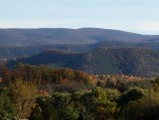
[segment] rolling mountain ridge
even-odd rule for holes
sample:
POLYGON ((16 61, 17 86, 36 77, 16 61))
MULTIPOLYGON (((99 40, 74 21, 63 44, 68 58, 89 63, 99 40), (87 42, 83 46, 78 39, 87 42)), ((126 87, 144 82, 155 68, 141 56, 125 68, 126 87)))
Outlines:
POLYGON ((55 49, 64 50, 72 52, 85 52, 96 49, 103 46, 119 47, 138 47, 149 48, 157 50, 159 50, 159 35, 144 35, 133 33, 123 31, 106 29, 94 28, 83 28, 77 29, 55 28, 42 28, 40 29, 0 29, 0 60, 7 59, 17 58, 22 57, 26 57, 38 54, 48 49, 55 49))
POLYGON ((26 64, 37 65, 43 64, 52 67, 60 68, 63 67, 70 68, 78 70, 82 70, 88 73, 89 74, 111 74, 109 75, 118 74, 133 75, 137 76, 146 77, 151 77, 159 75, 159 71, 158 67, 156 67, 159 63, 159 52, 150 49, 144 48, 139 48, 119 47, 100 47, 98 49, 83 53, 76 53, 63 51, 55 50, 48 50, 39 54, 30 57, 12 61, 8 62, 7 66, 12 67, 18 62, 26 64))
POLYGON ((93 28, 68 29, 64 28, 41 28, 39 29, 0 29, 0 61, 1 67, 6 62, 8 66, 12 68, 16 63, 21 62, 21 63, 37 65, 43 64, 47 66, 56 68, 65 67, 84 71, 90 74, 120 74, 140 76, 146 77, 150 77, 159 75, 159 69, 156 67, 159 63, 159 46, 159 35, 144 35, 122 31, 116 30, 93 28))
POLYGON ((144 35, 133 33, 116 30, 105 29, 93 28, 86 28, 76 29, 56 28, 42 28, 40 29, 0 29, 0 45, 16 45, 20 46, 33 45, 39 45, 58 44, 89 44, 98 42, 103 41, 120 41, 139 42, 145 42, 151 40, 155 40, 153 39, 159 38, 159 35, 144 35))

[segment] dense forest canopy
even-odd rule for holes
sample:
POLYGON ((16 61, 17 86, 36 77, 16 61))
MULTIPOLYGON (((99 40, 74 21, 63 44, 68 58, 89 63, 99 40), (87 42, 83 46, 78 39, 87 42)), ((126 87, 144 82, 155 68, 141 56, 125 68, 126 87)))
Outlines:
POLYGON ((59 119, 80 120, 97 120, 118 119, 122 119, 126 120, 132 118, 132 120, 143 119, 148 119, 154 120, 158 118, 159 108, 158 110, 159 105, 158 101, 159 97, 159 78, 144 78, 132 76, 126 76, 122 74, 113 76, 109 75, 89 75, 82 71, 73 70, 68 68, 50 68, 43 66, 37 66, 21 64, 17 64, 15 68, 11 70, 5 67, 1 69, 2 78, 0 84, 0 119, 7 119, 12 120, 28 118, 32 120, 55 120, 59 119))

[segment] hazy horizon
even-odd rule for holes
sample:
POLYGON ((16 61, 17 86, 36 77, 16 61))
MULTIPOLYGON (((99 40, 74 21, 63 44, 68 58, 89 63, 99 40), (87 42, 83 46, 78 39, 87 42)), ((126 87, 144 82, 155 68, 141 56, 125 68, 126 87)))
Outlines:
POLYGON ((0 0, 0 28, 70 28, 74 29, 81 28, 94 28, 113 29, 142 34, 159 34, 159 17, 157 13, 159 10, 159 1, 155 0, 146 0, 148 1, 142 0, 88 0, 86 1, 82 0, 78 1, 70 0, 32 0, 34 1, 26 0, 0 0))
POLYGON ((46 27, 48 28, 44 27, 42 28, 0 28, 1 29, 71 29, 75 30, 88 28, 86 29, 101 29, 110 30, 114 30, 126 32, 131 33, 145 35, 159 35, 159 33, 157 34, 141 33, 132 31, 121 30, 119 29, 108 29, 110 28, 106 29, 108 28, 102 28, 92 27, 88 27, 74 28, 61 28, 63 27, 59 28, 54 28, 46 27))

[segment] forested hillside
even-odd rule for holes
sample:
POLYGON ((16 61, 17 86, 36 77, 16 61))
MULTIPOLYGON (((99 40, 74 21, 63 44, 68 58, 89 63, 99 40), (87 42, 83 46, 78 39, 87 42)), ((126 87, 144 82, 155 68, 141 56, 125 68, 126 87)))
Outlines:
POLYGON ((17 120, 21 119, 38 120, 155 120, 159 119, 159 76, 159 71, 158 67, 159 63, 159 35, 143 35, 127 32, 115 30, 88 28, 82 28, 80 29, 0 29, 0 112, 0 120, 17 120))
POLYGON ((159 69, 156 67, 159 63, 159 52, 150 49, 144 48, 121 47, 120 47, 103 47, 84 53, 76 53, 64 51, 56 50, 48 50, 39 54, 26 58, 18 60, 14 60, 8 61, 8 62, 7 66, 12 67, 18 62, 27 64, 38 65, 42 64, 51 67, 59 68, 64 67, 71 68, 77 70, 82 70, 88 73, 89 74, 111 74, 109 75, 119 74, 132 75, 144 77, 150 77, 159 75, 159 69))
POLYGON ((157 35, 144 35, 127 32, 116 30, 105 29, 93 28, 70 29, 46 28, 42 28, 40 29, 0 29, 0 60, 3 61, 9 59, 22 57, 26 57, 38 54, 48 49, 56 49, 69 51, 74 52, 85 52, 96 49, 102 46, 121 47, 139 47, 150 48, 155 50, 159 50, 159 36, 157 35))

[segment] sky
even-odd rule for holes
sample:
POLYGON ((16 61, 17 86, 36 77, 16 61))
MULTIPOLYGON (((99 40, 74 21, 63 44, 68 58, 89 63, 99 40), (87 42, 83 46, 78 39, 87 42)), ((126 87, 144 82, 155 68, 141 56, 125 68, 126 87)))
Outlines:
POLYGON ((95 28, 114 29, 137 33, 144 34, 159 34, 159 0, 0 0, 0 28, 71 28, 75 29, 79 28, 88 27, 95 28))

